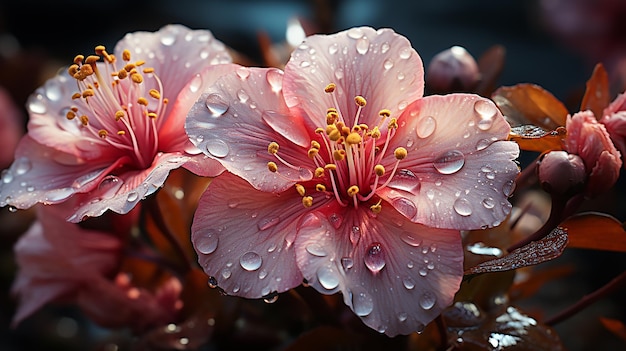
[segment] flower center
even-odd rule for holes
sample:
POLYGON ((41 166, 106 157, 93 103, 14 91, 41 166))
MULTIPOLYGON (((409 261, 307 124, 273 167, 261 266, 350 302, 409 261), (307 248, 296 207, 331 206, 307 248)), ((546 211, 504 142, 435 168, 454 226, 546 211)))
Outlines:
MULTIPOLYGON (((308 157, 313 160, 316 167, 312 184, 296 184, 296 189, 302 198, 303 206, 308 207, 313 205, 314 197, 310 192, 323 193, 334 197, 341 206, 353 205, 356 209, 362 203, 368 203, 377 192, 387 186, 397 171, 400 161, 407 156, 407 150, 401 146, 395 149, 393 167, 388 160, 386 165, 392 169, 388 171, 383 164, 387 153, 390 139, 394 136, 398 125, 396 119, 390 117, 390 111, 385 109, 379 112, 380 122, 372 128, 364 123, 359 123, 359 119, 367 102, 362 96, 357 96, 353 99, 358 107, 354 119, 348 122, 337 108, 332 107, 327 110, 325 128, 316 128, 315 133, 319 135, 319 139, 311 141, 308 157), (381 128, 386 121, 386 131, 381 132, 381 128)), ((268 152, 276 157, 279 163, 293 168, 297 168, 283 160, 278 154, 279 145, 273 141, 268 147, 268 152)), ((335 94, 336 85, 332 83, 325 88, 325 92, 332 95, 334 106, 339 106, 335 94)), ((270 161, 267 168, 274 173, 279 171, 277 162, 270 161)), ((375 214, 381 211, 381 200, 369 207, 375 214)))
POLYGON ((165 110, 168 99, 162 96, 163 87, 160 79, 155 73, 153 68, 144 67, 145 61, 131 62, 131 55, 129 49, 122 52, 123 67, 117 68, 117 58, 107 52, 104 46, 96 46, 95 51, 96 55, 87 56, 77 55, 74 60, 74 64, 69 67, 68 72, 77 82, 79 90, 71 99, 83 99, 82 107, 72 106, 65 116, 70 120, 76 119, 86 134, 91 135, 94 142, 130 152, 139 167, 145 168, 151 164, 158 150, 158 124, 157 119, 165 110), (98 67, 97 63, 102 57, 105 64, 98 67))

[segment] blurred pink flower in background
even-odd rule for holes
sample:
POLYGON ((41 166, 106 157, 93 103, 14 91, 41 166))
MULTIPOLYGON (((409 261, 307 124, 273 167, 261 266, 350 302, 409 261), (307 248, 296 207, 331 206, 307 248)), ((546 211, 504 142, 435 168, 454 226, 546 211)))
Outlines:
POLYGON ((14 158, 15 149, 20 139, 24 133, 22 125, 23 118, 21 110, 16 106, 9 93, 2 87, 0 87, 0 169, 9 167, 14 158))
POLYGON ((221 74, 234 68, 224 45, 205 30, 191 30, 181 25, 168 25, 155 32, 138 32, 127 34, 116 46, 114 55, 108 53, 103 46, 96 47, 96 56, 76 56, 74 65, 48 81, 31 95, 27 103, 29 113, 28 134, 21 141, 15 154, 15 160, 9 169, 3 171, 0 183, 0 205, 23 209, 28 208, 37 203, 54 204, 65 201, 76 194, 81 194, 77 207, 66 214, 69 220, 77 222, 89 216, 98 216, 110 209, 118 213, 127 213, 143 198, 151 194, 162 185, 170 170, 183 166, 202 175, 211 176, 219 174, 222 170, 218 163, 198 169, 196 159, 205 157, 188 140, 184 131, 184 118, 204 86, 211 83, 221 74))
POLYGON ((616 148, 621 152, 623 166, 626 166, 624 162, 624 157, 626 154, 626 94, 622 93, 606 108, 605 108, 601 117, 600 121, 605 127, 616 148))
POLYGON ((463 276, 463 253, 459 230, 497 226, 512 210, 507 198, 513 192, 513 181, 519 170, 514 160, 520 151, 516 143, 506 141, 510 128, 493 102, 473 94, 422 97, 424 84, 422 60, 407 39, 388 29, 361 27, 330 35, 312 35, 296 48, 283 71, 273 68, 244 68, 222 77, 203 94, 188 116, 186 128, 191 140, 211 158, 220 162, 229 172, 216 177, 202 197, 192 225, 192 241, 212 285, 219 286, 225 293, 254 299, 286 291, 305 282, 323 294, 342 292, 344 301, 369 327, 391 336, 419 331, 451 303, 463 276))

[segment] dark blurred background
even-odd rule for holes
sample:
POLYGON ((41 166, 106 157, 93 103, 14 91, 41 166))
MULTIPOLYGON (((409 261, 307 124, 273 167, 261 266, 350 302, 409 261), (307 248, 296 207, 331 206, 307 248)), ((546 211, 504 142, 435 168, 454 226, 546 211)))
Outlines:
MULTIPOLYGON (((23 107, 28 95, 60 67, 69 63, 76 54, 90 54, 95 45, 103 44, 111 48, 125 33, 140 30, 153 31, 168 23, 179 23, 194 28, 209 29, 220 40, 253 62, 263 63, 260 36, 274 43, 284 42, 288 21, 299 17, 306 28, 321 33, 335 32, 354 26, 390 27, 410 40, 426 64, 437 53, 454 45, 464 46, 476 59, 492 45, 502 45, 506 50, 506 61, 498 84, 536 83, 551 92, 573 112, 577 110, 587 80, 597 62, 603 62, 609 72, 614 93, 622 91, 624 86, 626 35, 626 2, 621 0, 510 0, 506 1, 466 0, 411 1, 405 0, 276 0, 270 1, 248 0, 137 0, 77 1, 3 0, 0 4, 0 85, 7 89, 18 106, 23 107)), ((8 293, 15 269, 11 254, 12 244, 25 228, 2 216, 0 226, 10 234, 0 238, 0 334, 0 349, 9 351, 37 349, 48 344, 48 349, 81 350, 93 349, 81 335, 99 336, 109 333, 85 322, 78 312, 70 308, 48 307, 16 330, 7 331, 15 305, 8 293)), ((614 272, 598 271, 624 260, 622 255, 594 254, 587 257, 595 262, 579 278, 579 284, 573 288, 558 286, 546 298, 550 304, 566 304, 608 281, 614 272)), ((573 350, 589 347, 582 338, 586 334, 565 323, 560 330, 566 346, 573 350)), ((590 317, 596 325, 598 316, 615 309, 614 305, 599 305, 590 317)), ((100 344, 101 350, 116 351, 115 342, 100 344)), ((613 208, 612 213, 624 220, 624 208, 613 208)), ((600 331, 600 335, 609 339, 614 336, 600 331)), ((572 261, 581 258, 573 254, 572 261)))

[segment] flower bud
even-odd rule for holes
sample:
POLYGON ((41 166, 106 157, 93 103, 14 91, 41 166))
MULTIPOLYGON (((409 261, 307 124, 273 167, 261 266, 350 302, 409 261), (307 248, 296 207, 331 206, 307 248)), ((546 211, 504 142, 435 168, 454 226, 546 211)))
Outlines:
POLYGON ((481 77, 477 63, 470 53, 465 48, 458 46, 454 46, 435 55, 428 66, 425 79, 427 89, 432 93, 438 94, 463 91, 464 92, 472 91, 476 87, 479 82, 481 77))
POLYGON ((544 155, 539 162, 537 170, 539 181, 544 190, 552 195, 567 196, 573 195, 583 190, 587 179, 586 170, 582 158, 574 154, 570 154, 565 151, 551 151, 544 155))

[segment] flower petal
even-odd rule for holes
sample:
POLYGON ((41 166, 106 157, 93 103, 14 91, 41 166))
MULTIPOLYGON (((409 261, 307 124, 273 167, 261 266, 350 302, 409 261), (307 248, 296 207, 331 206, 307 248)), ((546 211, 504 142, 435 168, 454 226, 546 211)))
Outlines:
POLYGON ((390 109, 392 117, 397 117, 402 109, 423 95, 424 83, 424 72, 422 60, 406 38, 389 29, 381 29, 377 31, 369 27, 360 27, 330 35, 314 35, 307 38, 293 53, 285 68, 284 94, 286 103, 296 114, 306 116, 315 126, 324 127, 327 107, 335 107, 340 111, 349 126, 353 124, 357 109, 354 99, 358 94, 368 100, 359 122, 377 126, 379 120, 378 112, 383 109, 390 109), (334 104, 330 94, 323 93, 328 83, 335 83, 338 105, 334 104))
POLYGON ((377 218, 372 218, 365 209, 345 213, 342 225, 335 228, 327 216, 320 211, 308 214, 302 220, 296 240, 297 263, 304 277, 312 287, 322 293, 330 294, 341 290, 345 302, 367 325, 390 336, 420 331, 450 304, 461 282, 463 257, 459 231, 435 229, 411 222, 391 208, 384 208, 377 218))
POLYGON ((306 165, 311 169, 315 168, 312 162, 307 156, 310 139, 300 116, 290 116, 281 96, 282 72, 276 69, 242 68, 236 72, 223 76, 201 96, 188 115, 185 127, 190 140, 209 157, 218 161, 229 171, 245 179, 260 190, 278 192, 290 187, 297 181, 310 179, 312 175, 310 170, 302 168, 293 169, 283 165, 268 153, 268 146, 272 141, 286 147, 279 149, 279 155, 289 163, 301 167, 306 165), (268 161, 275 161, 279 166, 279 174, 268 171, 267 165, 268 161))
MULTIPOLYGON (((213 180, 201 198, 194 217, 191 239, 198 256, 198 260, 205 273, 215 279, 215 283, 228 294, 252 298, 260 298, 274 292, 283 292, 302 283, 302 277, 295 264, 295 255, 292 245, 297 228, 298 217, 302 214, 303 207, 293 207, 284 205, 290 203, 289 195, 284 194, 278 195, 255 190, 244 180, 229 173, 224 173, 213 180)), ((293 191, 294 201, 298 201, 297 192, 293 191)))
POLYGON ((402 146, 408 150, 408 157, 400 162, 399 171, 388 187, 380 191, 379 195, 390 203, 400 212, 415 222, 442 228, 473 229, 496 226, 507 216, 512 207, 507 198, 512 195, 514 179, 520 171, 514 160, 520 155, 517 143, 506 141, 510 127, 492 102, 476 95, 464 94, 454 94, 445 96, 429 96, 411 105, 398 121, 400 126, 390 144, 391 148, 402 146))

